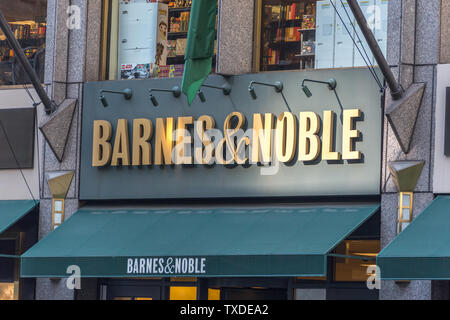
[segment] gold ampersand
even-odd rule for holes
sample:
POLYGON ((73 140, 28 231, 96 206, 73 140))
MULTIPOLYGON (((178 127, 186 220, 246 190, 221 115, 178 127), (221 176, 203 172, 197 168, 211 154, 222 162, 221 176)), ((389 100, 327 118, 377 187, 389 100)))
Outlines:
POLYGON ((245 126, 246 122, 246 118, 242 113, 238 112, 233 112, 225 119, 224 124, 224 137, 218 144, 216 150, 216 155, 217 163, 225 165, 231 164, 235 161, 240 164, 245 160, 238 157, 238 150, 240 149, 242 142, 245 142, 248 146, 249 142, 249 138, 245 137, 238 142, 237 148, 234 143, 234 135, 240 131, 245 126), (232 158, 226 161, 223 157, 223 149, 225 144, 226 144, 228 151, 232 156, 232 158), (237 118, 238 122, 234 128, 232 126, 232 121, 235 116, 237 118))

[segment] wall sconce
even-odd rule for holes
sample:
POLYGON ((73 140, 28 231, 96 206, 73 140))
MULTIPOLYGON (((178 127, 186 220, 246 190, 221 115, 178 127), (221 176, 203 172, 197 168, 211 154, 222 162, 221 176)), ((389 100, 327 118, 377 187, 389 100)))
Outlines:
POLYGON ((424 166, 424 161, 397 161, 389 163, 389 168, 391 175, 399 193, 399 196, 397 210, 397 217, 396 228, 397 234, 401 233, 413 220, 413 209, 414 191, 424 166))
MULTIPOLYGON (((310 82, 314 83, 325 84, 327 85, 329 90, 334 92, 337 100, 342 111, 343 107, 336 90, 337 84, 337 83, 336 79, 332 78, 331 78, 327 81, 321 81, 309 79, 304 79, 301 85, 302 89, 306 96, 308 98, 312 97, 312 93, 309 88, 305 85, 305 82, 310 82)), ((342 122, 342 117, 341 120, 342 122)))
POLYGON ((65 200, 71 183, 74 175, 73 171, 69 172, 61 173, 47 173, 47 180, 52 198, 52 230, 54 230, 58 227, 64 222, 65 218, 65 200))
POLYGON ((123 97, 127 100, 129 100, 131 99, 133 94, 132 89, 128 88, 127 88, 122 91, 109 90, 103 89, 100 92, 100 100, 105 108, 109 105, 107 100, 105 96, 104 97, 104 93, 121 94, 125 96, 123 97))
POLYGON ((249 93, 254 100, 258 99, 255 91, 253 87, 254 84, 262 85, 267 86, 274 87, 274 88, 277 93, 281 93, 283 90, 283 84, 281 81, 277 81, 273 84, 260 82, 256 81, 251 81, 248 88, 249 93))
MULTIPOLYGON (((228 83, 220 87, 218 86, 209 85, 203 84, 202 87, 212 88, 215 89, 222 90, 223 94, 224 95, 226 96, 231 94, 232 88, 228 83)), ((202 103, 206 102, 206 97, 202 90, 199 90, 198 93, 200 99, 202 103)))
POLYGON ((325 84, 327 85, 329 90, 335 91, 335 90, 337 86, 337 81, 333 78, 332 78, 327 81, 320 81, 309 79, 304 79, 301 86, 303 91, 308 98, 310 98, 312 95, 311 91, 309 89, 305 84, 305 82, 309 82, 316 83, 325 84))
MULTIPOLYGON (((227 83, 220 87, 216 86, 212 86, 208 84, 203 84, 202 87, 215 89, 222 90, 223 95, 225 96, 229 96, 231 93, 231 86, 227 83)), ((206 102, 206 97, 202 90, 198 90, 198 97, 199 97, 201 102, 206 102)))
POLYGON ((202 90, 199 90, 198 93, 200 99, 202 103, 206 102, 206 97, 202 90))
POLYGON ((175 98, 177 98, 181 96, 181 90, 179 86, 175 86, 171 89, 157 89, 153 88, 148 90, 150 99, 154 107, 160 106, 159 105, 159 103, 155 96, 151 93, 154 91, 159 92, 171 92, 175 98))

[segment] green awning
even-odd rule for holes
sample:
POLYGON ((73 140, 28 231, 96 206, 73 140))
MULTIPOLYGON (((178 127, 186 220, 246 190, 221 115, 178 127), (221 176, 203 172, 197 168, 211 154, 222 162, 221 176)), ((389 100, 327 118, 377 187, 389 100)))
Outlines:
POLYGON ((377 258, 377 265, 380 267, 381 279, 386 280, 450 280, 450 197, 446 196, 439 196, 400 234, 386 247, 381 251, 377 258))
POLYGON ((6 231, 6 230, 17 222, 34 209, 39 203, 38 201, 30 200, 2 200, 0 203, 0 234, 6 231))
POLYGON ((21 258, 21 277, 67 277, 67 267, 74 265, 80 267, 81 277, 156 277, 179 276, 211 277, 244 276, 324 276, 326 272, 326 255, 379 209, 379 205, 349 205, 340 206, 288 208, 202 209, 114 210, 82 209, 24 254, 21 258))

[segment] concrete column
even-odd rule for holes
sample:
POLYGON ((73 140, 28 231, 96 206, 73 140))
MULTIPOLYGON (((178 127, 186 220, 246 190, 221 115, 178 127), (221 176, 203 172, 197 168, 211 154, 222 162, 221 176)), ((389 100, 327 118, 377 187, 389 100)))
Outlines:
POLYGON ((253 48, 254 0, 219 0, 218 44, 217 57, 217 73, 228 75, 232 75, 243 74, 252 72, 253 54, 253 48))
MULTIPOLYGON (((100 45, 101 1, 75 0, 48 0, 48 20, 45 83, 55 102, 59 104, 66 99, 74 99, 78 101, 73 119, 67 119, 67 123, 58 123, 58 127, 70 127, 65 151, 63 159, 59 162, 48 144, 44 139, 40 147, 41 171, 41 199, 39 225, 39 240, 51 232, 52 216, 52 199, 47 181, 47 174, 65 171, 74 171, 75 175, 71 183, 65 203, 65 216, 66 220, 79 209, 79 164, 80 150, 82 91, 84 82, 98 80, 99 73, 100 45), (67 9, 69 5, 78 6, 80 14, 80 28, 71 29, 67 27, 68 14, 67 9)), ((38 279, 36 287, 36 299, 74 300, 76 295, 74 291, 66 288, 66 279, 38 279)), ((50 119, 41 107, 38 113, 40 124, 50 119)))
POLYGON ((445 0, 441 0, 441 10, 440 33, 440 64, 450 64, 450 2, 445 0))
MULTIPOLYGON (((405 89, 413 82, 426 82, 426 88, 415 127, 410 153, 404 154, 401 149, 388 122, 385 120, 383 151, 382 186, 382 200, 381 247, 384 248, 395 236, 396 216, 398 196, 397 191, 389 173, 388 162, 399 160, 420 160, 425 161, 425 165, 417 185, 414 196, 414 214, 415 218, 433 200, 432 179, 434 144, 434 120, 436 69, 439 55, 439 26, 440 0, 390 0, 389 4, 388 27, 388 61, 399 80, 405 89)), ((383 281, 380 292, 380 299, 432 299, 432 286, 431 281, 413 281, 401 284, 390 281, 383 281)), ((390 103, 390 98, 388 93, 386 104, 390 103)))

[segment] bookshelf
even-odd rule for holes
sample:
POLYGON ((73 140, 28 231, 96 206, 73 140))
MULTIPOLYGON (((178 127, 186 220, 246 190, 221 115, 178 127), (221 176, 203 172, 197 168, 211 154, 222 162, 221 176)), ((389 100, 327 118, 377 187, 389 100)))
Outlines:
POLYGON ((299 1, 285 0, 277 1, 267 0, 263 2, 262 10, 261 39, 261 71, 290 70, 314 68, 315 56, 315 37, 316 33, 315 16, 316 1, 308 0, 299 1))
MULTIPOLYGON (((192 0, 182 0, 180 1, 172 1, 168 2, 169 6, 169 27, 167 37, 169 45, 172 49, 167 58, 167 65, 175 65, 184 64, 185 62, 184 58, 188 33, 190 17, 191 6, 192 0)), ((213 67, 216 63, 216 54, 213 57, 213 67)))
POLYGON ((188 1, 175 1, 172 7, 170 2, 169 5, 169 24, 168 37, 167 37, 169 44, 173 49, 170 52, 167 58, 167 65, 180 65, 185 63, 184 57, 186 46, 189 24, 190 14, 191 8, 188 1))
MULTIPOLYGON (((37 50, 45 45, 46 24, 42 22, 26 21, 17 21, 19 22, 10 23, 10 26, 16 38, 20 44, 23 49, 30 48, 25 52, 29 57, 37 51, 37 50)), ((0 32, 0 62, 11 61, 14 57, 14 53, 4 35, 0 32)))

